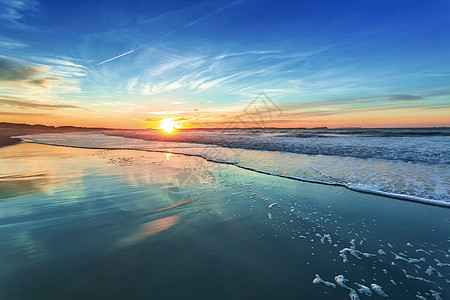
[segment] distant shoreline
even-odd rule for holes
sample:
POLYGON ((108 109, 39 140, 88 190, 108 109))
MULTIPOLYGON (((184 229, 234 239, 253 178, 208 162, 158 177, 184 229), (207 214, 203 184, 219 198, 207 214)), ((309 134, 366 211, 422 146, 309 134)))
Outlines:
MULTIPOLYGON (((32 124, 0 122, 0 148, 3 147, 13 145, 19 143, 21 140, 12 136, 16 136, 32 134, 57 133, 84 132, 93 132, 116 131, 111 135, 125 136, 130 137, 126 134, 116 134, 120 132, 132 131, 137 132, 157 132, 161 130, 157 129, 153 129, 149 128, 145 129, 126 129, 114 128, 92 127, 60 126, 51 126, 39 124, 32 124)), ((343 130, 347 130, 356 132, 367 130, 402 130, 400 131, 425 129, 432 130, 440 130, 450 128, 446 126, 437 126, 433 127, 415 127, 383 128, 346 127, 335 128, 321 127, 314 127, 310 128, 300 127, 296 128, 266 127, 228 128, 222 128, 218 127, 212 128, 185 128, 180 130, 180 133, 199 130, 202 131, 215 131, 238 130, 245 131, 276 130, 301 130, 318 133, 334 133, 343 130)), ((166 137, 162 140, 170 140, 175 137, 166 137)))
POLYGON ((21 139, 12 137, 17 136, 31 134, 56 133, 83 132, 101 131, 112 130, 108 128, 94 128, 84 127, 62 126, 58 127, 42 125, 38 124, 34 125, 0 122, 0 148, 3 147, 14 145, 21 142, 21 139))

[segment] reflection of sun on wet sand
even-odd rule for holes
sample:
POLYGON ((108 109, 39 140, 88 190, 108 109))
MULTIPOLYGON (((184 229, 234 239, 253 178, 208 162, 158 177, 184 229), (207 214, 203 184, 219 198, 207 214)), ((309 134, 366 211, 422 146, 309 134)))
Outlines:
POLYGON ((179 216, 170 216, 168 217, 163 218, 147 223, 144 227, 142 232, 140 235, 141 238, 149 237, 157 234, 168 229, 177 223, 179 219, 179 216))
POLYGON ((169 216, 146 223, 138 233, 128 238, 123 241, 122 246, 126 246, 135 244, 146 238, 153 236, 166 230, 173 226, 179 221, 180 217, 178 216, 169 216))

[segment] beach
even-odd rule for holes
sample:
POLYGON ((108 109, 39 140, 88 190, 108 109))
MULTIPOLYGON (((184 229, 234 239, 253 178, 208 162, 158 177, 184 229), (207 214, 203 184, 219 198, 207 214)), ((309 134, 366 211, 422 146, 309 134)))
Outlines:
MULTIPOLYGON (((194 155, 175 154, 167 150, 165 145, 156 142, 160 147, 156 151, 105 149, 76 145, 62 147, 32 143, 21 143, 0 149, 0 234, 3 238, 0 244, 0 297, 7 299, 151 298, 158 299, 198 298, 303 299, 349 299, 352 289, 362 299, 367 298, 356 283, 369 288, 375 298, 383 298, 383 292, 392 299, 449 297, 449 216, 447 208, 410 202, 354 191, 344 187, 304 182, 256 172, 233 165, 209 161, 194 155), (317 273, 323 281, 333 283, 335 287, 314 281, 317 273)), ((184 145, 186 151, 194 151, 196 146, 184 145)), ((57 144, 56 135, 51 139, 57 144)))

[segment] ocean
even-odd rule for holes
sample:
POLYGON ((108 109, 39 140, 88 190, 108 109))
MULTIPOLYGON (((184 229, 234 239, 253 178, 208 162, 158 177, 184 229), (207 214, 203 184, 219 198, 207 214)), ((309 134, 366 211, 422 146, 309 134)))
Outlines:
POLYGON ((95 133, 48 134, 21 137, 25 142, 0 149, 0 299, 8 299, 354 299, 382 298, 401 299, 449 299, 450 274, 449 153, 447 129, 421 129, 422 134, 406 129, 360 130, 248 130, 211 130, 187 131, 171 136, 163 136, 151 131, 123 131, 95 133))

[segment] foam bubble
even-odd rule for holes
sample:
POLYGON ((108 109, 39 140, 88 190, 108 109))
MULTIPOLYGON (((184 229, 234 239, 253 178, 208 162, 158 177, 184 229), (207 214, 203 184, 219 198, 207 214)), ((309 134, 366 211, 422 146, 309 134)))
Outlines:
POLYGON ((438 260, 439 259, 434 259, 434 260, 437 264, 437 266, 442 267, 449 267, 450 265, 450 263, 443 263, 438 260))
MULTIPOLYGON (((401 260, 410 263, 415 263, 426 262, 426 259, 423 257, 422 257, 419 259, 415 258, 411 258, 407 257, 405 258, 401 256, 400 255, 400 254, 397 254, 392 251, 390 251, 395 257, 396 260, 401 260)), ((403 254, 402 255, 406 256, 407 255, 403 254)))
POLYGON ((435 299, 436 300, 442 300, 441 293, 438 292, 433 290, 430 290, 430 291, 432 295, 435 299))
POLYGON ((431 253, 423 249, 416 249, 415 252, 422 252, 426 254, 431 256, 431 253))
POLYGON ((348 259, 347 254, 349 254, 360 260, 363 259, 358 255, 361 255, 367 258, 375 257, 377 255, 373 254, 367 253, 356 250, 355 245, 355 241, 353 238, 350 243, 351 245, 351 247, 349 248, 345 248, 339 251, 339 256, 342 257, 344 263, 348 263, 348 259))
POLYGON ((371 289, 379 295, 383 297, 388 298, 389 296, 383 291, 381 286, 377 284, 373 283, 371 285, 371 289))
POLYGON ((345 283, 348 282, 348 278, 347 280, 343 275, 339 275, 335 277, 335 280, 338 285, 343 288, 349 290, 349 296, 351 300, 359 300, 359 297, 355 290, 347 286, 345 283))
POLYGON ((358 292, 362 294, 366 295, 370 297, 372 296, 372 292, 371 289, 364 285, 357 283, 353 283, 358 286, 358 292))
POLYGON ((427 270, 426 269, 425 273, 430 276, 434 273, 432 272, 436 272, 438 276, 438 277, 442 278, 443 276, 437 269, 431 266, 429 266, 427 270))
POLYGON ((327 286, 327 287, 331 287, 336 288, 336 285, 333 283, 325 281, 317 274, 316 273, 316 277, 313 281, 314 284, 323 284, 327 286))

